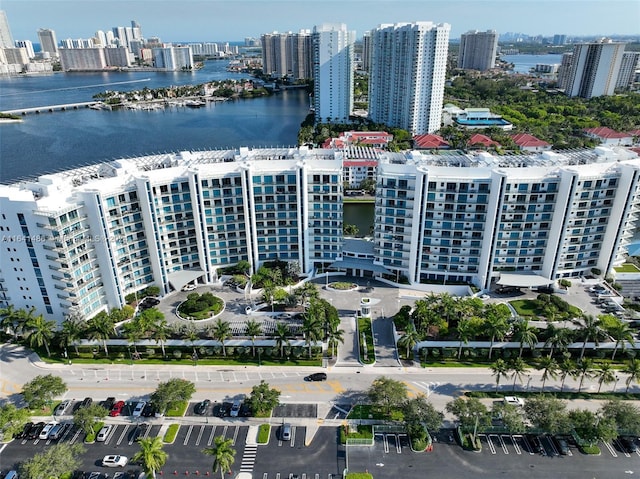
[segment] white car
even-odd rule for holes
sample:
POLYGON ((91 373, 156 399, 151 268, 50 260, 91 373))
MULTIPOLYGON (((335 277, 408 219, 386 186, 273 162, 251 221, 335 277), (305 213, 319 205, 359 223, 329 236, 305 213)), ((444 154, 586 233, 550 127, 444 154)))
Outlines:
POLYGON ((504 399, 504 403, 520 407, 524 406, 524 401, 522 398, 514 396, 505 396, 504 399))
POLYGON ((59 422, 49 422, 51 423, 47 423, 41 431, 39 435, 39 439, 44 440, 48 439, 49 435, 51 431, 58 423, 59 422))
POLYGON ((186 284, 181 290, 186 292, 195 290, 197 286, 193 284, 186 284))
POLYGON ((146 402, 142 401, 137 403, 134 410, 132 414, 132 416, 136 417, 140 417, 141 416, 143 411, 146 404, 146 402))
POLYGON ((101 428, 101 429, 96 437, 96 441, 99 442, 105 442, 107 438, 113 427, 112 425, 106 425, 101 428))
POLYGON ((102 463, 102 467, 125 467, 128 463, 128 459, 126 456, 118 455, 108 455, 103 458, 102 463))

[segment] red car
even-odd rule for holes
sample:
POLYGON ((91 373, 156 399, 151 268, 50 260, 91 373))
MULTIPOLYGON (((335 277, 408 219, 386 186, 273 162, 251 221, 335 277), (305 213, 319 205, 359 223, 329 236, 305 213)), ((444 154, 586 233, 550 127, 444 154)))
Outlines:
POLYGON ((125 401, 119 401, 114 404, 109 413, 109 416, 114 417, 118 416, 122 413, 122 409, 123 409, 125 405, 125 401))

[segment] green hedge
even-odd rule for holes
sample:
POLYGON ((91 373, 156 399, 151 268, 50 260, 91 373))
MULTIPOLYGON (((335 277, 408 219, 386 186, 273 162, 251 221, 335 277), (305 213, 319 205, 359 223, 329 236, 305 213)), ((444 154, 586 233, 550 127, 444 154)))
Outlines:
POLYGON ((257 440, 258 444, 266 444, 269 442, 270 432, 271 427, 270 424, 261 424, 259 427, 258 435, 258 439, 257 440))
POLYGON ((168 428, 163 438, 163 442, 166 443, 172 443, 174 442, 179 429, 179 424, 171 424, 168 428))

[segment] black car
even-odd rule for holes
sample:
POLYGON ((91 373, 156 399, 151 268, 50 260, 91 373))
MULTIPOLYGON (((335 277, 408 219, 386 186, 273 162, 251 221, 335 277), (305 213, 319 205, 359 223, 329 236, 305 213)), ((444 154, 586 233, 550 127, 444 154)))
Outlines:
POLYGON ((632 437, 621 436, 617 438, 620 445, 626 453, 634 453, 638 451, 638 447, 632 437))
POLYGON ((43 422, 39 422, 32 425, 27 434, 27 439, 36 439, 38 438, 40 433, 46 424, 43 422))
POLYGON ((103 401, 101 405, 108 410, 111 410, 116 401, 115 397, 109 397, 104 401, 103 401))
POLYGON ((323 372, 318 372, 320 373, 314 373, 310 375, 305 377, 305 381, 323 381, 327 380, 327 374, 323 372))
POLYGON ((210 405, 210 400, 207 399, 200 402, 195 405, 194 410, 195 414, 202 415, 206 414, 207 411, 210 405))
MULTIPOLYGON (((217 408, 217 416, 223 418, 221 417, 225 417, 229 416, 230 412, 230 406, 232 406, 228 403, 221 403, 217 408)), ((215 407, 214 410, 216 409, 215 407)))
POLYGON ((80 402, 79 408, 84 408, 90 406, 93 402, 92 398, 88 397, 85 397, 81 403, 80 402))
POLYGON ((26 438, 33 424, 32 422, 27 422, 24 426, 22 430, 14 437, 17 439, 26 438))
POLYGON ((532 452, 536 452, 539 453, 544 454, 544 448, 540 439, 539 436, 531 434, 527 434, 526 438, 532 449, 532 452))
POLYGON ((147 402, 144 407, 142 411, 141 416, 146 417, 151 417, 155 415, 156 409, 152 402, 147 402))
POLYGON ((568 455, 569 451, 569 448, 567 440, 562 437, 554 436, 553 437, 553 441, 554 445, 559 453, 559 454, 564 455, 568 455))

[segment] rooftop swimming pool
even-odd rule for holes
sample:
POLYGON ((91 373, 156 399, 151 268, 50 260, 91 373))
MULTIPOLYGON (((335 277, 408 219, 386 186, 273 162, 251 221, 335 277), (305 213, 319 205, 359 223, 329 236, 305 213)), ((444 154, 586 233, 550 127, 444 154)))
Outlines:
POLYGON ((509 122, 501 118, 476 119, 464 119, 458 118, 454 121, 459 124, 463 126, 496 126, 509 125, 509 122))

